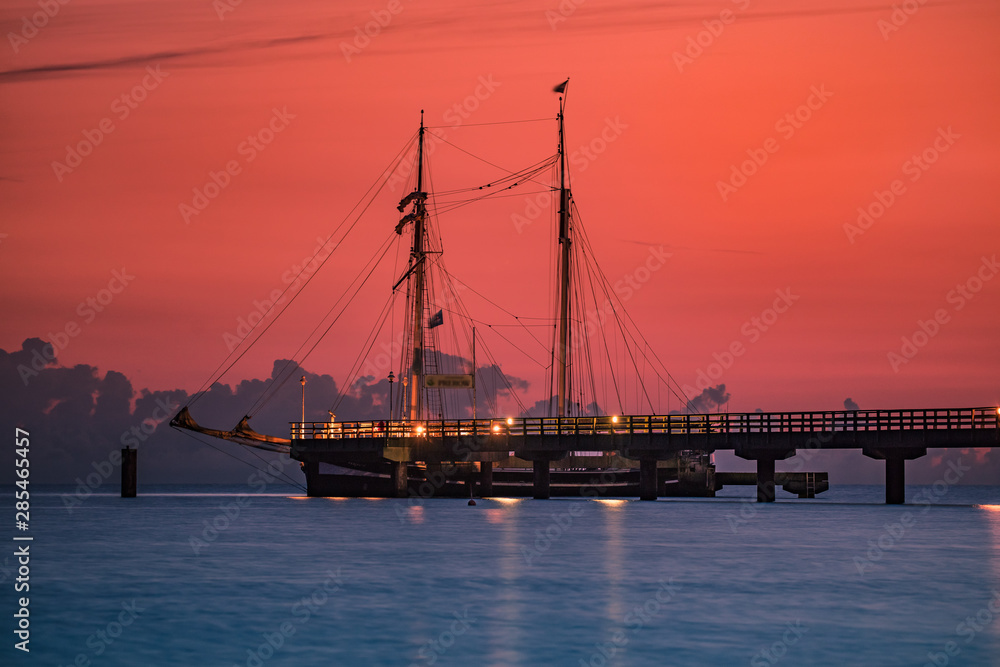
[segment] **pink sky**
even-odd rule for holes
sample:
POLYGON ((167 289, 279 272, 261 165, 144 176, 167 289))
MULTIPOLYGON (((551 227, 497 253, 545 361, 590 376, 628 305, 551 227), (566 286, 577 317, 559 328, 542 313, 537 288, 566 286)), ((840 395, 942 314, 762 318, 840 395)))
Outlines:
MULTIPOLYGON (((570 152, 594 141, 611 122, 620 130, 595 159, 574 162, 573 192, 605 272, 612 282, 633 273, 660 244, 673 254, 626 305, 675 378, 689 385, 736 341, 746 350, 716 381, 732 392, 731 410, 838 409, 849 396, 864 408, 995 405, 1000 402, 1000 283, 990 262, 1000 245, 999 8, 983 1, 927 4, 884 36, 892 10, 881 3, 833 1, 804 12, 791 2, 724 2, 679 6, 587 0, 552 27, 559 3, 496 3, 474 10, 449 2, 242 3, 220 20, 210 1, 122 3, 73 0, 26 42, 0 47, 2 113, 0 266, 5 302, 0 348, 19 349, 22 340, 80 326, 58 358, 124 372, 137 387, 196 389, 228 352, 223 337, 282 281, 281 277, 332 231, 416 128, 422 108, 430 125, 447 125, 447 110, 494 82, 464 124, 556 116, 557 100, 550 87, 571 76, 567 128, 570 152), (186 223, 177 208, 232 159, 241 170, 203 212, 186 223), (107 117, 114 127, 71 173, 54 174, 53 165, 107 117), (910 361, 893 368, 888 356, 937 312, 943 324, 910 361), (723 202, 718 183, 770 139, 767 161, 723 202), (764 312, 786 288, 800 298, 755 342, 744 325, 764 312), (250 163, 240 144, 271 122, 275 108, 295 116, 250 163), (343 48, 375 13, 402 8, 349 63, 343 48), (90 322, 80 304, 97 297, 120 269, 136 277, 90 322), (898 179, 896 201, 861 235, 844 230, 898 179), (148 89, 126 118, 117 99, 145 81, 148 89), (706 47, 680 69, 676 58, 700 32, 706 47), (811 100, 814 107, 797 127, 775 123, 811 100), (912 157, 944 148, 926 170, 914 171, 912 157), (733 17, 711 40, 703 20, 733 17), (949 292, 965 284, 980 288, 970 300, 949 292)), ((450 271, 520 316, 547 316, 548 214, 518 234, 510 214, 524 212, 525 198, 513 197, 481 208, 467 207, 440 219, 450 271)), ((225 380, 267 376, 272 359, 290 356, 334 296, 396 223, 395 194, 370 213, 345 257, 325 269, 308 295, 312 307, 291 317, 225 380)), ((555 152, 553 123, 449 130, 448 139, 505 166, 519 168, 555 152)), ((387 272, 381 293, 350 311, 357 325, 340 329, 305 364, 341 381, 393 280, 387 272)), ((431 160, 438 189, 466 186, 482 172, 441 149, 431 160)), ((499 341, 487 341, 509 373, 531 380, 530 399, 541 398, 543 372, 499 341)), ((18 31, 38 5, 21 2, 0 12, 5 34, 18 31)))

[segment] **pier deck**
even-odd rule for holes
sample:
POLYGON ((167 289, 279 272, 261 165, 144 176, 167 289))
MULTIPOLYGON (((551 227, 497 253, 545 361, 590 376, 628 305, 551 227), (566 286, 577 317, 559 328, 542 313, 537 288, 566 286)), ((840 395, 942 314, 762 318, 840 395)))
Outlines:
POLYGON ((656 499, 656 461, 670 459, 682 451, 732 450, 741 458, 757 461, 758 502, 773 502, 775 485, 775 462, 795 456, 801 450, 860 449, 865 456, 886 461, 886 503, 899 504, 904 502, 905 461, 924 456, 928 448, 979 448, 1000 446, 1000 407, 808 412, 744 413, 651 416, 637 415, 565 418, 504 418, 460 420, 333 422, 291 423, 291 457, 307 463, 394 462, 395 477, 405 490, 407 462, 478 462, 485 478, 495 465, 515 457, 533 462, 535 498, 548 498, 550 463, 573 454, 616 454, 640 463, 640 499, 656 499))

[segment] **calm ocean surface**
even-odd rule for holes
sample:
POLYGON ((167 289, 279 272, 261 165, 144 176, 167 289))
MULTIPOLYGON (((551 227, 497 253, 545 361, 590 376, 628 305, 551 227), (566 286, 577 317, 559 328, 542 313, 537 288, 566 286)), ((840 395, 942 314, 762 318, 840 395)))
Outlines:
POLYGON ((1000 624, 988 607, 1000 590, 1000 487, 929 487, 907 487, 908 502, 928 502, 900 507, 882 506, 883 487, 840 486, 813 501, 783 497, 765 507, 736 497, 647 502, 568 499, 508 501, 425 500, 302 499, 297 490, 286 495, 252 493, 245 487, 145 487, 137 500, 94 494, 68 513, 58 493, 72 489, 35 487, 32 499, 30 597, 31 655, 13 649, 14 576, 13 545, 3 555, 3 613, 8 620, 0 663, 23 665, 737 665, 869 665, 1000 664, 1000 624))

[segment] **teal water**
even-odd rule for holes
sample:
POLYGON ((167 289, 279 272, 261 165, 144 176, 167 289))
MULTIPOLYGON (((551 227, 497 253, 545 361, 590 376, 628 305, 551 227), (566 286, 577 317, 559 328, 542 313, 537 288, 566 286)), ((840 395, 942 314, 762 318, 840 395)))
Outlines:
POLYGON ((990 606, 1000 588, 1000 487, 907 488, 909 506, 885 507, 882 487, 838 487, 812 501, 782 497, 774 505, 758 505, 736 497, 645 502, 571 499, 499 501, 424 500, 302 499, 298 492, 257 494, 247 487, 144 487, 136 500, 95 494, 69 512, 59 497, 67 488, 32 494, 29 655, 13 649, 14 576, 12 548, 3 557, 3 612, 8 621, 0 661, 14 665, 726 665, 899 665, 1000 663, 1000 627, 990 606))

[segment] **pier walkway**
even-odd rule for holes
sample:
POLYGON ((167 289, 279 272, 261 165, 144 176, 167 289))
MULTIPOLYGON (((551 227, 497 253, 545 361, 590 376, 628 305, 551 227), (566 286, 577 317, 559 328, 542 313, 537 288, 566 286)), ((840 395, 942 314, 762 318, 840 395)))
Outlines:
POLYGON ((490 489, 493 464, 515 456, 533 463, 534 497, 549 498, 550 463, 573 453, 617 454, 640 463, 640 499, 656 500, 656 461, 675 457, 679 451, 733 450, 738 457, 757 462, 758 502, 774 502, 775 461, 788 459, 805 450, 860 449, 865 456, 886 461, 886 503, 904 503, 905 461, 925 456, 928 448, 976 448, 1000 446, 1000 407, 965 408, 709 414, 648 416, 642 415, 560 418, 498 418, 467 420, 328 422, 291 423, 291 457, 304 462, 339 463, 390 460, 400 496, 405 494, 407 462, 479 462, 482 486, 490 489))

